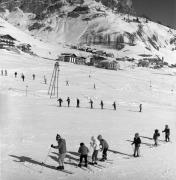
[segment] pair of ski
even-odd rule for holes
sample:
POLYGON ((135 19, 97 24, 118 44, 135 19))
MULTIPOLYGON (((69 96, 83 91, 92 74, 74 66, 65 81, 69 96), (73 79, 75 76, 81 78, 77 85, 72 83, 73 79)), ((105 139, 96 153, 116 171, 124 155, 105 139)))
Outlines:
MULTIPOLYGON (((37 170, 30 166, 31 163, 27 163, 27 165, 25 162, 21 162, 23 163, 19 163, 30 170, 35 172, 38 173, 42 173, 43 171, 43 167, 45 167, 43 163, 44 162, 41 162, 42 166, 41 170, 37 170)), ((62 172, 68 174, 75 174, 73 172, 63 169, 62 170, 58 169, 56 168, 58 167, 53 167, 52 169, 62 172)))
POLYGON ((73 172, 63 169, 57 169, 56 167, 56 170, 67 174, 75 174, 73 172))
POLYGON ((89 162, 87 167, 83 166, 76 166, 86 171, 90 172, 94 172, 94 171, 90 166, 97 168, 101 170, 104 168, 105 168, 105 166, 98 164, 94 164, 90 162, 89 162))

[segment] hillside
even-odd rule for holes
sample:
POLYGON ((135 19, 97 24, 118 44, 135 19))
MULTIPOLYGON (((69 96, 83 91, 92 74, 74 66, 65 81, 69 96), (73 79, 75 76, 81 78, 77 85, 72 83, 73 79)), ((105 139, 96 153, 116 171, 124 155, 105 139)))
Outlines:
POLYGON ((4 5, 6 12, 2 12, 1 15, 9 22, 29 34, 42 40, 56 45, 57 43, 82 46, 90 46, 93 48, 100 49, 114 54, 116 58, 128 58, 137 60, 148 59, 160 59, 170 64, 176 64, 176 31, 160 24, 148 20, 144 18, 135 17, 135 11, 132 6, 132 1, 119 1, 115 0, 109 1, 104 0, 70 1, 54 1, 47 1, 43 1, 43 6, 40 6, 40 10, 38 9, 41 4, 39 0, 34 3, 25 1, 21 1, 8 12, 9 7, 4 5))

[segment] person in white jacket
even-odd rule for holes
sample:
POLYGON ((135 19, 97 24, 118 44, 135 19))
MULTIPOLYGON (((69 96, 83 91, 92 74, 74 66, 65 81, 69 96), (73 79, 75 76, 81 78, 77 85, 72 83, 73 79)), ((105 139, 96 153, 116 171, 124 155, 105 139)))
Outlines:
POLYGON ((92 164, 97 164, 97 159, 99 148, 99 144, 97 140, 93 135, 91 138, 91 140, 90 145, 93 150, 92 157, 92 164))

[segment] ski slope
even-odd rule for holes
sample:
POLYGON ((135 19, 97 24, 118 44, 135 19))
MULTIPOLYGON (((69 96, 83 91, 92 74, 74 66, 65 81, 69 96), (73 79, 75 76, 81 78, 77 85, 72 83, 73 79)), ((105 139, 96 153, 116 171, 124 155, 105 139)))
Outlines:
POLYGON ((55 98, 50 99, 47 93, 55 61, 44 60, 40 58, 14 54, 6 51, 0 50, 0 69, 7 69, 8 76, 0 76, 0 107, 1 139, 0 143, 1 157, 1 170, 0 179, 5 180, 54 180, 58 179, 75 180, 89 179, 94 180, 116 179, 123 180, 175 180, 176 174, 176 145, 175 141, 176 137, 176 69, 166 69, 156 70, 141 68, 130 70, 110 71, 86 66, 76 65, 68 63, 60 63, 59 86, 59 96, 64 99, 63 107, 59 108, 55 98), (89 147, 90 137, 101 134, 109 143, 111 152, 108 152, 108 159, 113 160, 112 162, 98 162, 105 167, 99 168, 90 166, 91 170, 84 170, 76 167, 78 157, 75 153, 78 149, 80 143, 83 142, 89 147), (55 137, 57 132, 66 139, 68 152, 65 161, 65 169, 73 174, 57 171, 53 168, 57 165, 57 150, 52 149, 46 161, 46 166, 42 169, 42 173, 39 173, 42 167, 41 164, 45 159, 51 144, 56 144, 55 137), (141 138, 143 143, 141 146, 141 158, 132 158, 133 148, 130 141, 136 132, 147 138, 141 138), (153 148, 153 140, 147 139, 153 136, 153 133, 156 128, 160 130, 161 135, 158 148, 153 148), (164 128, 165 124, 168 124, 171 130, 171 143, 167 143, 163 142, 165 135, 161 132, 164 128), (89 98, 92 98, 94 102, 94 109, 90 109, 89 98), (66 99, 69 96, 71 100, 71 107, 67 108, 66 99), (75 108, 77 96, 80 100, 80 104, 81 108, 75 108), (112 108, 112 104, 115 100, 118 105, 116 112, 112 108), (105 110, 100 110, 100 100, 104 101, 105 110), (140 103, 143 103, 143 113, 138 112, 140 103), (22 72, 26 76, 25 81, 23 83, 20 76, 22 72), (45 75, 47 79, 47 84, 44 84, 43 76, 45 75), (13 77, 15 71, 19 72, 17 78, 13 77), (32 80, 32 73, 36 73, 36 79, 32 80), (66 87, 66 80, 68 80, 70 85, 66 87), (96 89, 93 88, 95 82, 96 89))

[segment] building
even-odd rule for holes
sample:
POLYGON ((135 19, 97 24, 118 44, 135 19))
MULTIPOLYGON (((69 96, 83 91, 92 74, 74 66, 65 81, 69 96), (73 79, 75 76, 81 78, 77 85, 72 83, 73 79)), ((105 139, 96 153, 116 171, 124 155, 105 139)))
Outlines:
POLYGON ((115 70, 120 69, 120 67, 118 62, 114 60, 102 60, 104 61, 100 61, 97 66, 97 67, 102 68, 108 69, 111 70, 115 70))
POLYGON ((24 52, 30 52, 31 50, 31 45, 30 44, 22 43, 24 44, 20 44, 16 47, 19 49, 24 52))
POLYGON ((1 33, 0 38, 0 48, 13 47, 15 46, 15 42, 13 42, 17 40, 8 34, 2 35, 1 33))
POLYGON ((75 63, 75 64, 84 65, 86 64, 86 58, 84 57, 77 57, 75 63))
POLYGON ((67 62, 76 63, 76 58, 78 57, 74 54, 70 53, 62 53, 60 57, 58 59, 61 61, 67 62))

